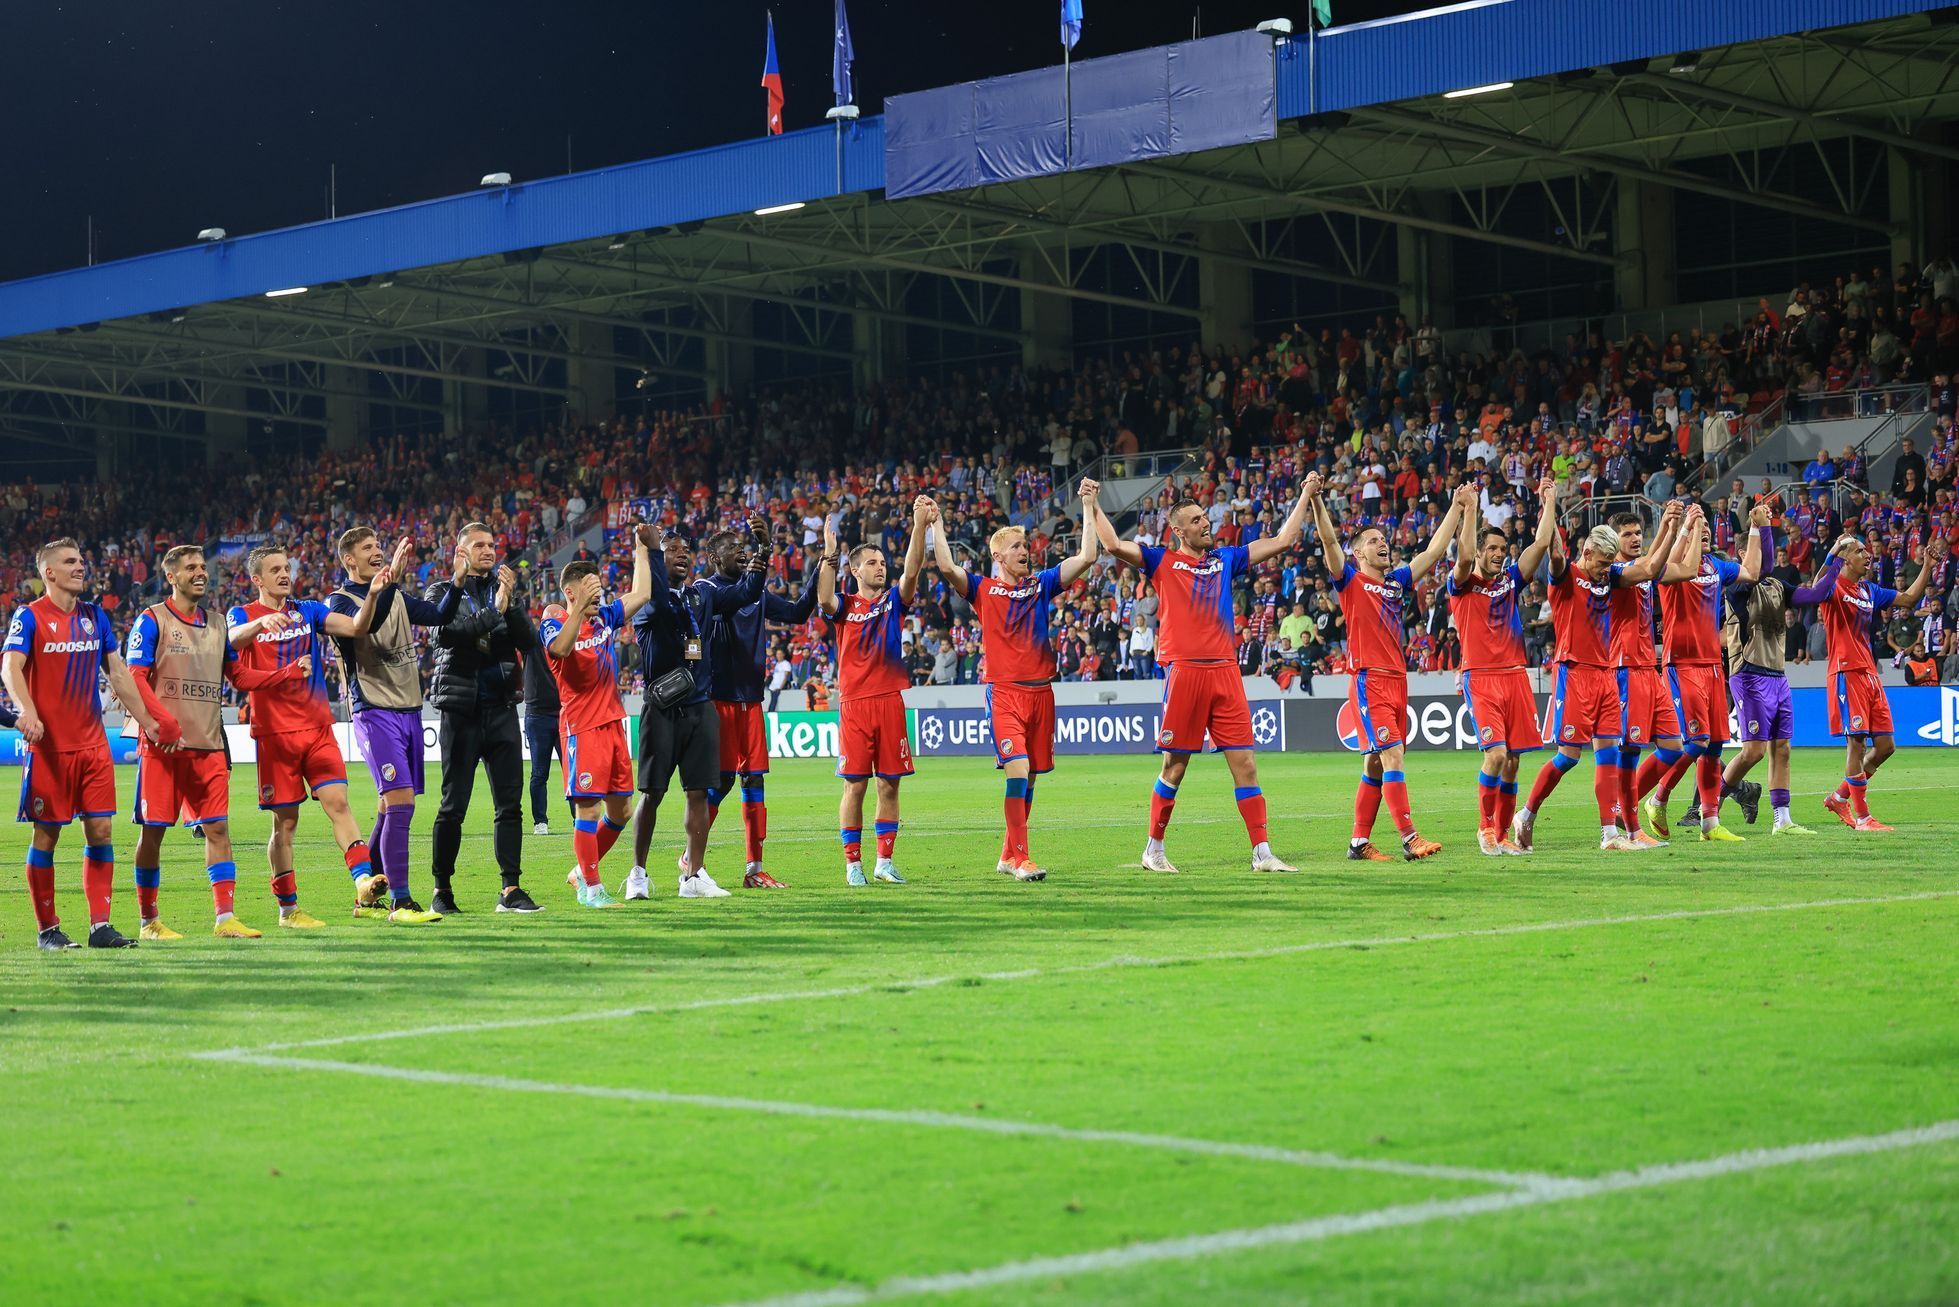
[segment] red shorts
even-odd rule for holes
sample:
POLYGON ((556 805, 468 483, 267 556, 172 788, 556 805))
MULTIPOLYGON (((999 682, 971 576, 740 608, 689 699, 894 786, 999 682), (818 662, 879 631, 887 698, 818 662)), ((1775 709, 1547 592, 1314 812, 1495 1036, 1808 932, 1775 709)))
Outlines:
POLYGON ((1461 690, 1468 703, 1480 750, 1500 745, 1513 754, 1542 749, 1544 742, 1539 727, 1529 674, 1519 667, 1514 669, 1465 671, 1461 674, 1461 690))
POLYGON ((716 701, 714 705, 719 724, 719 766, 723 773, 764 774, 769 771, 769 755, 765 714, 760 704, 716 701))
POLYGON ((1683 739, 1696 742, 1724 744, 1731 738, 1729 728, 1730 704, 1727 683, 1720 667, 1711 665, 1670 666, 1667 670, 1667 682, 1679 726, 1684 728, 1683 739))
POLYGON ((117 805, 113 759, 105 738, 97 747, 57 752, 30 745, 22 777, 18 821, 63 826, 78 817, 113 816, 117 805))
POLYGON ((874 775, 888 780, 913 774, 914 769, 907 728, 906 711, 901 694, 892 693, 842 701, 837 775, 846 780, 864 780, 874 775))
POLYGON ((1404 745, 1408 692, 1406 676, 1358 669, 1350 679, 1348 702, 1358 734, 1358 750, 1364 754, 1404 745))
POLYGON ((634 768, 623 722, 616 720, 572 733, 560 732, 567 798, 597 798, 632 794, 634 790, 634 768))
POLYGON ((1651 746, 1655 741, 1680 737, 1680 725, 1666 683, 1655 668, 1634 667, 1617 669, 1617 692, 1622 705, 1619 736, 1622 746, 1637 748, 1651 746))
POLYGON ((138 825, 169 826, 181 819, 186 824, 227 821, 228 814, 230 763, 223 750, 179 750, 169 753, 154 752, 145 744, 138 752, 133 820, 138 825))
POLYGON ((346 784, 346 770, 343 756, 329 727, 322 726, 311 732, 292 732, 258 737, 256 741, 259 788, 259 807, 263 809, 296 805, 329 784, 346 784))
POLYGON ((1609 669, 1560 662, 1557 671, 1554 694, 1548 709, 1546 739, 1556 746, 1582 746, 1596 738, 1618 739, 1621 728, 1622 709, 1615 674, 1609 669))
POLYGON ((1894 725, 1887 698, 1879 677, 1869 671, 1845 671, 1829 678, 1829 731, 1831 735, 1867 737, 1893 733, 1894 725))
POLYGON ((1029 686, 1012 683, 988 684, 986 692, 992 738, 996 754, 996 767, 1003 767, 1011 760, 1026 759, 1031 774, 1052 772, 1056 718, 1053 690, 1049 685, 1029 686))
POLYGON ((1242 678, 1235 663, 1176 663, 1167 667, 1160 724, 1156 746, 1158 752, 1197 753, 1203 750, 1207 733, 1213 750, 1253 748, 1254 738, 1251 717, 1242 678))

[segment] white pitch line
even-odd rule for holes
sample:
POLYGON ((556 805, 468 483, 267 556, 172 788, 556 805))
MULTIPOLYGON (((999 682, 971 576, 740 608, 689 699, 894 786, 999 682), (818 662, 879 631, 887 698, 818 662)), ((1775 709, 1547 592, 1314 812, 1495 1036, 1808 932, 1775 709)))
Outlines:
MULTIPOLYGON (((1959 888, 1890 896, 1854 897, 1775 904, 1755 904, 1608 917, 1525 923, 1410 935, 1316 941, 1254 949, 1159 957, 1118 956, 1089 964, 980 973, 970 978, 995 983, 1096 973, 1108 970, 1275 958, 1316 952, 1390 947, 1617 926, 1943 899, 1959 896, 1959 888)), ((746 993, 659 1004, 472 1022, 451 1023, 232 1048, 194 1055, 203 1057, 249 1051, 267 1052, 541 1027, 721 1008, 852 997, 883 991, 907 992, 945 986, 963 978, 952 974, 812 990, 746 993)))
POLYGON ((846 1307, 913 1296, 943 1294, 1214 1257, 1228 1254, 1317 1242, 1348 1235, 1413 1226, 1844 1157, 1880 1153, 1959 1140, 1959 1121, 1947 1121, 1920 1128, 1768 1149, 1751 1150, 1698 1161, 1662 1164, 1544 1187, 1402 1205, 1281 1224, 1138 1243, 1084 1253, 1030 1259, 935 1275, 898 1277, 867 1286, 847 1285, 750 1301, 738 1307, 846 1307))
POLYGON ((340 1073, 390 1080, 491 1089, 502 1091, 651 1103, 769 1115, 843 1120, 1127 1146, 1285 1164, 1299 1167, 1371 1172, 1527 1189, 1554 1189, 1569 1182, 1550 1175, 1356 1157, 1324 1152, 1105 1129, 1081 1129, 1052 1124, 933 1111, 861 1108, 573 1083, 548 1082, 477 1073, 439 1071, 319 1059, 283 1057, 228 1051, 193 1055, 202 1060, 287 1070, 340 1073))

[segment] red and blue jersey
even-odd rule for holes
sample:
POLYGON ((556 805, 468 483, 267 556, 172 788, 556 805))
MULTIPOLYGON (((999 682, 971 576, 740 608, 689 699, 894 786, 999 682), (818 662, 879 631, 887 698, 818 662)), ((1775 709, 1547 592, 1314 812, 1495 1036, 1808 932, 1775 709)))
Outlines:
POLYGON ((1739 565, 1727 560, 1703 556, 1697 574, 1686 581, 1661 586, 1661 606, 1667 662, 1676 666, 1720 666, 1724 660, 1720 634, 1725 615, 1724 592, 1740 575, 1739 565))
POLYGON ((837 597, 838 611, 830 619, 838 632, 839 697, 845 701, 902 692, 912 681, 905 666, 902 641, 904 613, 908 610, 893 586, 873 601, 856 592, 837 597))
POLYGON ((1613 667, 1613 598, 1622 564, 1613 563, 1605 580, 1594 582, 1569 563, 1553 575, 1548 591, 1557 643, 1555 662, 1602 668, 1613 667))
POLYGON ((998 577, 983 577, 968 570, 967 577, 971 605, 979 615, 985 659, 984 681, 992 683, 1052 681, 1056 674, 1056 658, 1051 639, 1050 617, 1052 601, 1061 587, 1059 567, 1052 567, 1014 583, 998 577))
POLYGON ((1349 659, 1357 670, 1406 676, 1405 645, 1406 637, 1403 616, 1405 600, 1414 583, 1411 569, 1405 565, 1395 568, 1378 581, 1363 574, 1349 558, 1335 584, 1346 624, 1349 659))
POLYGON ((47 595, 14 610, 1 653, 21 653, 25 658, 23 673, 46 733, 39 748, 55 753, 94 749, 104 742, 98 677, 115 645, 106 613, 94 603, 80 602, 65 612, 47 595))
POLYGON ((1617 569, 1625 564, 1615 564, 1612 609, 1611 645, 1615 666, 1625 668, 1654 668, 1657 664, 1654 649, 1654 582, 1650 580, 1633 585, 1617 584, 1617 569))
POLYGON ((560 695, 561 731, 570 735, 621 720, 626 715, 617 689, 617 649, 619 629, 625 625, 623 602, 616 599, 600 606, 581 625, 571 652, 562 659, 549 653, 551 643, 563 629, 563 620, 548 616, 540 625, 538 635, 560 695))
POLYGON ((1839 577, 1834 593, 1824 598, 1818 605, 1818 612, 1824 624, 1828 651, 1828 672, 1832 677, 1845 672, 1866 672, 1876 675, 1877 667, 1872 649, 1872 634, 1877 616, 1897 602, 1898 592, 1867 581, 1855 582, 1839 577))
POLYGON ((1163 664, 1221 662, 1236 662, 1232 579, 1250 570, 1248 550, 1241 546, 1219 547, 1202 556, 1151 546, 1141 546, 1142 570, 1155 584, 1159 593, 1159 623, 1157 657, 1163 664))
POLYGON ((1508 563, 1496 577, 1486 577, 1473 570, 1468 581, 1459 583, 1452 572, 1448 582, 1452 618, 1461 642, 1463 669, 1472 671, 1520 669, 1525 666, 1524 625, 1520 601, 1525 581, 1515 563, 1508 563))
MULTIPOLYGON (((255 738, 330 728, 334 721, 326 682, 324 624, 330 610, 323 601, 287 601, 283 610, 298 620, 284 631, 260 630, 249 647, 239 651, 239 662, 249 670, 273 672, 310 655, 312 668, 307 678, 287 680, 250 691, 251 733, 255 738)), ((226 624, 235 627, 280 611, 255 601, 230 608, 226 624)))

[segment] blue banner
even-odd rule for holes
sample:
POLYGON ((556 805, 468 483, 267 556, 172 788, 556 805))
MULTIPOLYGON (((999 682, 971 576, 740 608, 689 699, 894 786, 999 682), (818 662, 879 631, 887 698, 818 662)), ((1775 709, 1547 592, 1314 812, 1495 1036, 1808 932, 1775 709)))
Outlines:
MULTIPOLYGON (((18 730, 10 729, 0 729, 0 766, 24 766, 28 756, 28 746, 18 730)), ((124 737, 118 734, 107 734, 113 759, 117 764, 134 764, 137 756, 138 740, 134 737, 124 737)))
MULTIPOLYGON (((1055 750, 1058 755, 1153 753, 1161 716, 1160 706, 1156 703, 1057 705, 1055 750)), ((922 756, 992 756, 994 751, 988 714, 984 708, 916 708, 916 753, 922 756)), ((1255 746, 1261 749, 1282 750, 1285 746, 1284 716, 1280 701, 1263 699, 1250 701, 1255 746)))

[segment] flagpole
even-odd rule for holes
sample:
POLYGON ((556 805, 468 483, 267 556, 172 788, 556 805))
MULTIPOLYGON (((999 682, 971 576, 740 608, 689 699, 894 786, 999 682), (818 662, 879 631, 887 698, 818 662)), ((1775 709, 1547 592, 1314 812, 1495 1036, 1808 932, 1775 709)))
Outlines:
POLYGON ((1316 36, 1317 26, 1316 13, 1310 6, 1307 18, 1309 34, 1309 114, 1317 114, 1317 79, 1316 56, 1317 41, 1316 36))
POLYGON ((1072 170, 1072 100, 1071 47, 1064 41, 1064 168, 1072 170))

